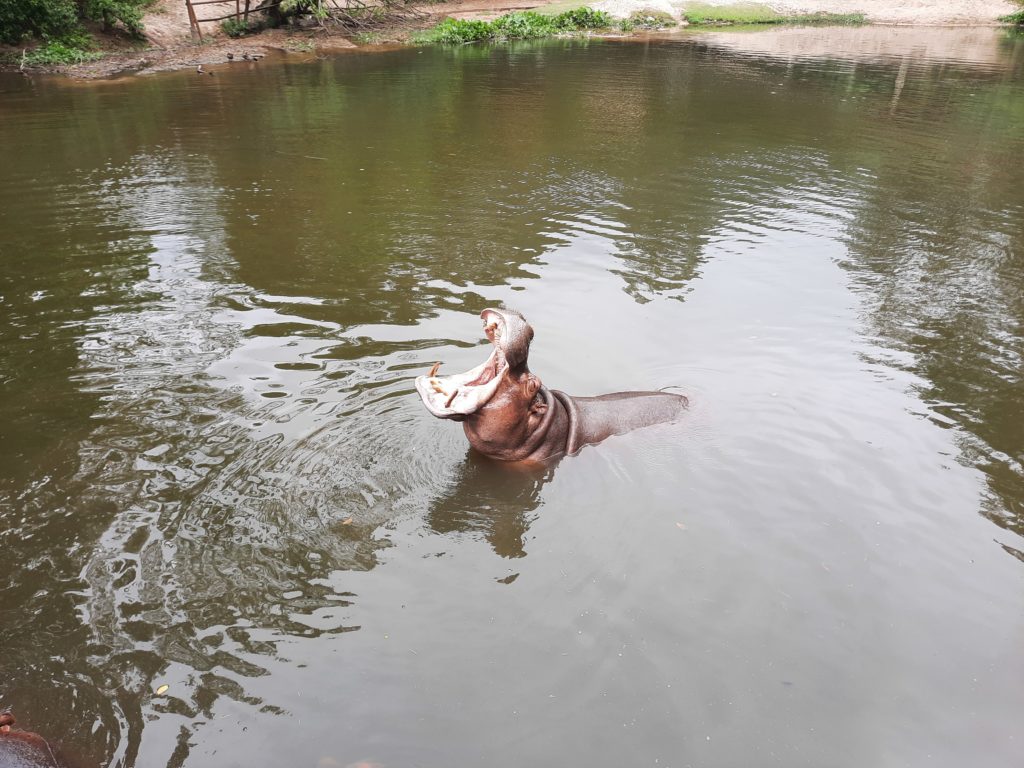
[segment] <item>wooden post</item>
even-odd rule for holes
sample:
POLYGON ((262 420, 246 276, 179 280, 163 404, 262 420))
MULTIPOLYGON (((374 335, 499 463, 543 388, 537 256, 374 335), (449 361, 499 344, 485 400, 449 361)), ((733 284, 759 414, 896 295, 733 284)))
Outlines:
POLYGON ((198 39, 199 42, 202 42, 202 34, 191 0, 185 0, 189 19, 191 32, 194 39, 198 39))

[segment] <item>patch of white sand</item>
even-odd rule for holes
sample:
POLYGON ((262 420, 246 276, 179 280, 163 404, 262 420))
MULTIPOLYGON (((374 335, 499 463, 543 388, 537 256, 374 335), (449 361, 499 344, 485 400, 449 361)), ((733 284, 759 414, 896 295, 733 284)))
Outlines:
MULTIPOLYGON (((890 0, 771 0, 760 4, 786 15, 823 12, 834 13, 863 13, 869 22, 885 24, 942 25, 989 25, 997 23, 997 18, 1020 9, 1011 0, 911 0, 907 2, 894 2, 890 0)), ((624 18, 639 10, 658 10, 679 18, 688 4, 685 0, 598 0, 592 6, 607 12, 617 18, 624 18)), ((747 0, 704 0, 699 4, 717 6, 755 4, 747 0)))

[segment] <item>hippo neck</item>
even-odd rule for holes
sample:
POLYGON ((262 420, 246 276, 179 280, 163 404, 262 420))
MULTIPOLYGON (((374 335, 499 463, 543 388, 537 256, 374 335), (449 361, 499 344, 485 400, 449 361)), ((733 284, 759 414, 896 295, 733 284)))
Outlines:
POLYGON ((575 453, 582 447, 579 435, 579 408, 573 398, 563 392, 555 390, 553 394, 555 398, 561 405, 565 411, 567 422, 566 434, 562 451, 567 454, 571 455, 575 453))
POLYGON ((476 440, 476 431, 468 425, 464 425, 472 445, 486 455, 512 461, 542 461, 569 453, 574 453, 581 448, 579 406, 571 397, 557 390, 550 390, 542 385, 536 395, 542 402, 545 407, 543 417, 536 427, 515 447, 503 455, 493 454, 486 442, 481 443, 476 440))
POLYGON ((562 455, 575 453, 581 446, 579 435, 579 417, 578 406, 570 396, 558 390, 550 390, 542 386, 538 392, 547 407, 544 419, 522 446, 524 454, 528 457, 544 460, 562 455))
MULTIPOLYGON (((531 433, 520 447, 521 452, 525 458, 533 457, 535 453, 541 452, 553 425, 557 424, 560 420, 558 416, 558 402, 547 388, 542 385, 538 391, 537 396, 541 397, 546 407, 543 419, 536 429, 531 433)), ((546 458, 546 455, 540 457, 546 458)))

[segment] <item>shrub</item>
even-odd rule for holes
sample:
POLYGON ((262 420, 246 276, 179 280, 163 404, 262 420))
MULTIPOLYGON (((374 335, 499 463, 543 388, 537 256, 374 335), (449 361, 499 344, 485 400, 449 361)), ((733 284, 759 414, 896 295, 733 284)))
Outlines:
POLYGON ((142 8, 150 0, 85 0, 81 5, 83 16, 89 19, 102 22, 105 29, 112 29, 119 21, 132 35, 140 36, 142 32, 142 8))
POLYGON ((78 24, 77 6, 73 0, 0 0, 0 39, 9 43, 16 44, 24 37, 32 35, 42 37, 58 37, 73 30, 78 24))
POLYGON ((33 36, 50 40, 62 38, 78 28, 81 19, 101 21, 108 30, 119 23, 133 35, 140 35, 142 31, 142 8, 151 0, 0 0, 0 40, 15 44, 26 37, 33 36))
POLYGON ((439 24, 427 34, 426 40, 446 44, 459 44, 490 39, 494 36, 490 24, 484 21, 474 20, 454 19, 448 18, 439 24))
POLYGON ((587 8, 580 8, 551 17, 531 11, 519 11, 506 14, 490 22, 478 20, 446 19, 431 30, 415 36, 416 41, 458 44, 489 40, 518 40, 545 37, 563 32, 609 27, 613 21, 607 13, 587 8))
POLYGON ((552 18, 531 11, 509 13, 498 18, 491 24, 495 38, 500 38, 510 40, 539 38, 549 36, 557 31, 552 18))
POLYGON ((554 17, 552 21, 557 29, 561 31, 569 31, 606 28, 612 26, 612 19, 608 13, 587 7, 582 7, 577 9, 566 11, 554 17))
POLYGON ((232 18, 223 20, 220 26, 226 35, 232 38, 239 38, 249 34, 254 28, 247 22, 243 20, 232 18))

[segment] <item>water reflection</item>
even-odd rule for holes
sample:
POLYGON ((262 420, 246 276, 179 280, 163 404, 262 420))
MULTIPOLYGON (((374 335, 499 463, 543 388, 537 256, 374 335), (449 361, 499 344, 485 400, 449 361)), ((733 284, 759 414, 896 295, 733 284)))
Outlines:
POLYGON ((484 536, 496 554, 504 558, 519 558, 525 556, 527 534, 535 512, 541 503, 541 491, 554 472, 554 467, 536 468, 511 468, 470 450, 465 462, 455 473, 454 487, 434 502, 426 520, 431 529, 440 534, 471 532, 484 536))

